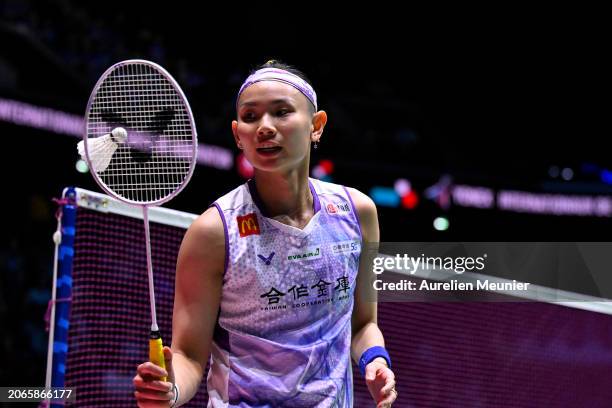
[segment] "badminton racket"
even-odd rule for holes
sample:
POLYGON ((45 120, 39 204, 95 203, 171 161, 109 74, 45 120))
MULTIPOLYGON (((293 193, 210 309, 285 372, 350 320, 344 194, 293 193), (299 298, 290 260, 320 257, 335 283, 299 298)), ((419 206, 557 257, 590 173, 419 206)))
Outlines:
POLYGON ((151 328, 149 342, 149 358, 151 362, 165 369, 162 337, 157 323, 148 213, 148 208, 167 202, 184 189, 193 174, 197 149, 197 136, 192 113, 187 100, 178 84, 166 70, 157 64, 143 60, 126 60, 111 66, 99 79, 90 96, 85 115, 85 128, 83 141, 78 144, 78 151, 84 157, 97 184, 112 197, 135 206, 141 207, 143 212, 151 319, 151 328))

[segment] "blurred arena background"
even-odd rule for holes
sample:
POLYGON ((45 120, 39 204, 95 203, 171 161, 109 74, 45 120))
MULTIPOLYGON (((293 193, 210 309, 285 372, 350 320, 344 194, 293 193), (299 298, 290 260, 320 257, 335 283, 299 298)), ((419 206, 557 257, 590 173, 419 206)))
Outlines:
POLYGON ((50 296, 56 199, 66 185, 100 191, 88 172, 79 172, 76 145, 80 136, 72 115, 83 115, 92 86, 105 69, 120 59, 147 58, 164 66, 183 88, 194 112, 203 153, 191 183, 169 206, 182 211, 201 213, 212 201, 246 179, 248 173, 234 145, 230 127, 237 89, 251 69, 273 57, 303 69, 318 92, 321 108, 328 112, 329 123, 318 150, 312 156, 313 177, 353 186, 369 194, 378 204, 382 241, 608 241, 612 225, 612 161, 609 149, 609 125, 603 121, 609 111, 610 63, 600 48, 605 29, 597 23, 578 29, 571 20, 559 19, 545 30, 541 25, 547 14, 503 24, 493 17, 477 26, 449 18, 426 24, 409 15, 389 11, 340 30, 337 19, 308 10, 313 15, 297 22, 295 15, 276 12, 256 14, 240 8, 213 16, 180 7, 158 8, 120 1, 86 3, 69 0, 30 1, 4 0, 0 2, 0 133, 3 137, 1 166, 4 216, 0 237, 0 320, 2 324, 0 384, 43 385, 47 338, 42 320, 50 296))

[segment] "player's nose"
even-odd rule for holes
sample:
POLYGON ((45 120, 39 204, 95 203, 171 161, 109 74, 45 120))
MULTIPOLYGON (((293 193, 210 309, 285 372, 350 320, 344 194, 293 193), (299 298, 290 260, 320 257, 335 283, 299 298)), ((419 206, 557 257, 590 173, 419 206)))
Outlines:
POLYGON ((261 118, 257 132, 260 141, 265 140, 272 137, 276 134, 276 130, 270 116, 266 114, 261 118))

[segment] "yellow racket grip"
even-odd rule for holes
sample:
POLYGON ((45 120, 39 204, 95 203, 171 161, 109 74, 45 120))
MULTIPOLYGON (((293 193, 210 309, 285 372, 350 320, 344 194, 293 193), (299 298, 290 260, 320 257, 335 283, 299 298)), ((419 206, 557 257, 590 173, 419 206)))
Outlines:
MULTIPOLYGON (((158 331, 151 331, 149 341, 149 361, 162 368, 166 370, 165 364, 165 360, 163 352, 163 345, 160 332, 158 331)), ((167 377, 162 377, 162 381, 167 381, 167 377)))

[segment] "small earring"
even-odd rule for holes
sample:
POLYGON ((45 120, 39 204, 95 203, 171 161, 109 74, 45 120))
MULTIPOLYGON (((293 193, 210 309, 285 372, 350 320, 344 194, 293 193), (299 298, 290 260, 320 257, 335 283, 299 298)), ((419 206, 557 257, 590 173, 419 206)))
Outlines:
POLYGON ((242 144, 239 143, 238 146, 238 148, 242 150, 243 148, 242 144))
POLYGON ((314 144, 314 149, 317 149, 318 147, 318 141, 315 141, 314 144))

